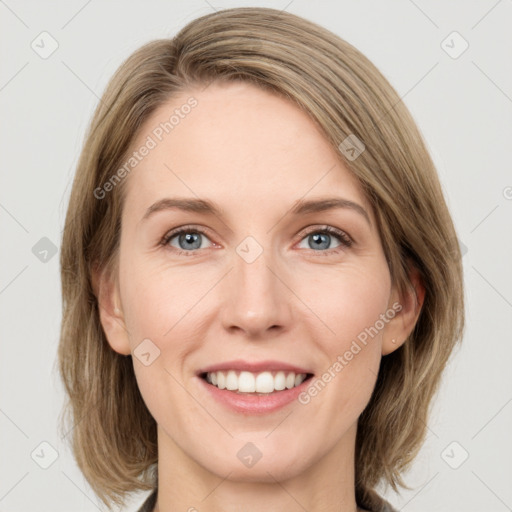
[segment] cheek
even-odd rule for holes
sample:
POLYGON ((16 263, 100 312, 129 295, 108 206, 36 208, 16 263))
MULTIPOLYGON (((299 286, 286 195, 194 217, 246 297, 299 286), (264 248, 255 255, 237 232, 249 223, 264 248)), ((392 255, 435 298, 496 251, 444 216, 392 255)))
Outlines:
POLYGON ((316 278, 315 280, 304 285, 303 290, 304 296, 308 297, 307 303, 311 310, 322 322, 325 328, 323 338, 331 349, 337 352, 350 344, 353 339, 375 324, 381 314, 385 312, 389 298, 390 290, 390 277, 387 268, 380 264, 374 266, 343 268, 316 278))
POLYGON ((317 274, 313 282, 303 280, 302 293, 308 297, 307 305, 316 313, 307 324, 316 345, 316 352, 322 355, 322 370, 299 398, 299 402, 305 406, 305 414, 314 418, 322 437, 327 444, 336 442, 357 420, 367 405, 374 389, 381 358, 381 331, 376 332, 371 329, 386 310, 390 291, 390 277, 386 267, 376 261, 374 265, 346 266, 328 274, 317 274))
POLYGON ((194 413, 194 403, 181 385, 190 356, 200 345, 202 339, 197 330, 201 325, 197 316, 200 309, 197 305, 199 299, 209 290, 205 280, 189 272, 159 268, 143 262, 131 264, 126 263, 124 270, 123 307, 134 359, 134 369, 139 389, 144 400, 152 415, 159 424, 166 425, 176 424, 183 430, 189 428, 178 418, 187 418, 194 413), (158 354, 150 365, 146 366, 137 359, 138 345, 149 338, 156 348, 149 344, 149 352, 158 354))
POLYGON ((159 415, 164 413, 160 404, 166 402, 169 396, 175 397, 175 401, 167 405, 167 413, 172 415, 174 411, 187 409, 189 401, 178 383, 190 369, 190 354, 199 349, 204 338, 201 334, 204 305, 208 301, 201 301, 211 287, 213 281, 202 273, 165 268, 145 262, 141 259, 131 262, 126 259, 121 278, 124 285, 122 290, 123 306, 130 343, 134 357, 134 368, 139 388, 146 403, 155 418, 164 421, 159 415), (146 343, 151 354, 158 354, 148 367, 137 360, 137 354, 141 351, 142 343, 146 343))
POLYGON ((172 333, 180 329, 182 320, 191 312, 211 286, 210 281, 203 273, 186 270, 163 268, 149 264, 142 259, 135 262, 126 262, 123 272, 124 285, 122 293, 125 316, 130 336, 135 341, 141 337, 153 337, 164 342, 172 337, 172 333))
POLYGON ((324 355, 324 369, 315 386, 323 400, 336 404, 326 415, 325 421, 331 422, 343 430, 345 421, 357 418, 367 404, 373 390, 381 359, 382 351, 381 345, 382 333, 380 315, 386 312, 390 291, 391 281, 388 269, 384 262, 374 260, 374 265, 346 266, 329 275, 317 276, 315 280, 306 285, 303 292, 309 296, 308 304, 316 315, 312 322, 319 324, 318 317, 322 320, 321 336, 315 336, 318 351, 324 355))

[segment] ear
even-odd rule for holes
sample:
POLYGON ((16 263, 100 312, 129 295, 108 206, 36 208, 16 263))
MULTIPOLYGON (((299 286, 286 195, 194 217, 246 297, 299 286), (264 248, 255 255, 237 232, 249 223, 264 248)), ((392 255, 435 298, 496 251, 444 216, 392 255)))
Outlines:
POLYGON ((93 271, 92 280, 93 289, 98 302, 100 321, 109 344, 113 350, 123 355, 130 355, 131 353, 129 338, 122 309, 118 284, 114 271, 110 271, 105 268, 93 271))
POLYGON ((386 355, 392 352, 398 348, 405 342, 415 326, 421 311, 423 305, 425 294, 425 288, 419 270, 412 265, 409 265, 409 276, 412 286, 408 288, 404 294, 400 294, 395 288, 392 292, 388 306, 388 311, 395 311, 395 315, 387 324, 383 332, 382 349, 382 355, 386 355))

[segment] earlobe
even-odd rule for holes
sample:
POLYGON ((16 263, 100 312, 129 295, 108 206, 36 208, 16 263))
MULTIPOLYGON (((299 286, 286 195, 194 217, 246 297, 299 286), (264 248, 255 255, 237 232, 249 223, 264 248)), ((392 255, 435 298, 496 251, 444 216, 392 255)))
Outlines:
POLYGON ((382 355, 386 355, 392 352, 404 344, 408 337, 415 327, 423 306, 425 294, 425 288, 419 270, 413 266, 410 266, 409 275, 411 285, 402 295, 395 291, 392 295, 393 299, 389 302, 393 304, 399 304, 398 311, 394 317, 387 325, 384 331, 382 345, 382 355))
POLYGON ((131 353, 128 332, 125 323, 124 315, 121 306, 120 295, 116 280, 113 274, 104 269, 93 274, 93 287, 98 303, 99 314, 102 327, 108 342, 112 349, 122 355, 130 355, 131 353))

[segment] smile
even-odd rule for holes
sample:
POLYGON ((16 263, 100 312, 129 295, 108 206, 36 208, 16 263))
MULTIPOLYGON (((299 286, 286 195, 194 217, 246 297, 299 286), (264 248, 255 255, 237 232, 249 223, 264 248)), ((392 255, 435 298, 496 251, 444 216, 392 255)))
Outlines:
POLYGON ((305 373, 297 373, 289 371, 265 371, 257 373, 246 371, 228 370, 226 371, 216 371, 204 373, 200 376, 209 383, 221 390, 226 390, 235 392, 241 394, 257 394, 266 395, 287 389, 291 389, 300 385, 313 374, 305 373))

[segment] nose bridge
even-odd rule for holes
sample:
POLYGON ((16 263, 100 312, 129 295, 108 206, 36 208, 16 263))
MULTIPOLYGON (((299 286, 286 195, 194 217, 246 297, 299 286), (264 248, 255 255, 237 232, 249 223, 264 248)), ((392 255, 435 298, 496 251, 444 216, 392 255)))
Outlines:
POLYGON ((236 248, 233 257, 233 270, 228 277, 230 285, 227 296, 224 301, 223 320, 226 328, 231 329, 237 327, 252 336, 262 334, 267 330, 278 327, 285 328, 290 320, 289 296, 284 285, 276 275, 277 260, 271 247, 266 247, 252 236, 247 236, 236 248))

